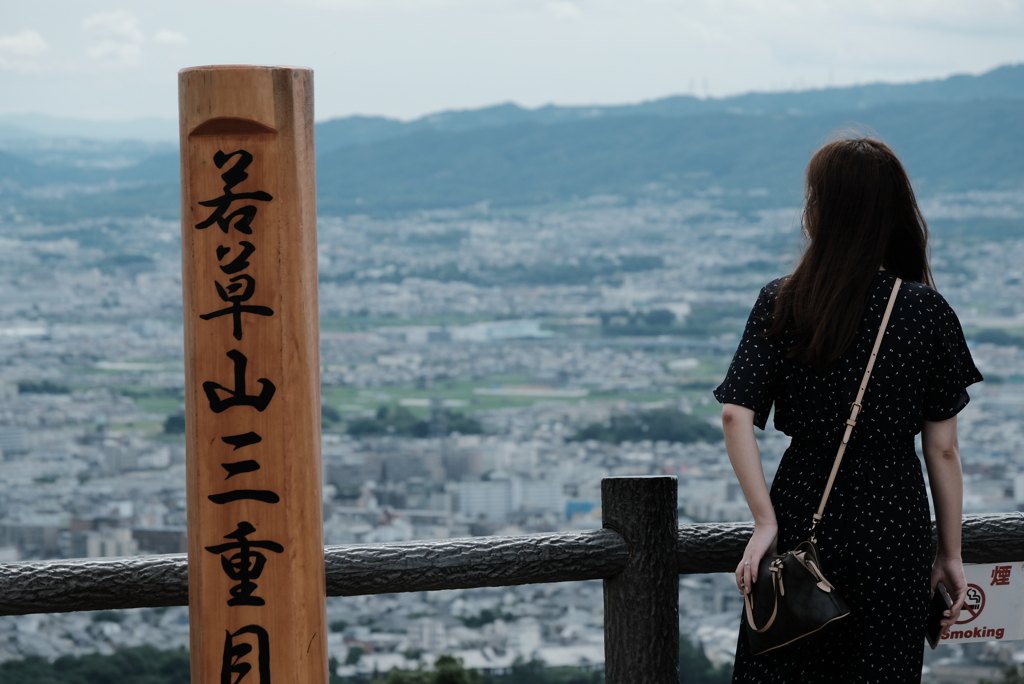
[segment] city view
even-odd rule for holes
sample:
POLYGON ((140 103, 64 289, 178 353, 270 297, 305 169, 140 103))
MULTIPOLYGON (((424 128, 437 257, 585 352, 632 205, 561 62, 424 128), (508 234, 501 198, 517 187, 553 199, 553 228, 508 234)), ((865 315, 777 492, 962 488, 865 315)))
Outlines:
MULTIPOLYGON (((798 207, 738 214, 710 198, 629 204, 601 197, 553 211, 497 211, 482 207, 389 219, 324 217, 319 228, 325 538, 331 545, 600 527, 600 478, 613 475, 670 474, 678 477, 680 521, 738 521, 750 518, 724 449, 711 390, 722 378, 759 286, 786 271, 799 250, 798 207), (428 277, 429 272, 473 274, 460 278, 428 277)), ((182 329, 177 225, 168 221, 137 219, 52 227, 23 222, 4 236, 2 444, 0 554, 4 561, 185 551, 182 329), (149 261, 118 259, 74 236, 101 232, 126 255, 146 244, 149 261)), ((963 238, 942 224, 1024 213, 1024 193, 992 192, 931 197, 924 211, 935 222, 933 260, 939 288, 964 320, 976 362, 986 377, 960 419, 967 513, 1013 511, 1024 502, 1024 472, 1017 459, 1024 441, 1024 354, 1017 331, 1024 322, 1024 237, 963 238)), ((601 586, 584 584, 329 600, 332 652, 347 674, 390 670, 452 651, 474 668, 501 668, 531 654, 558 666, 602 663, 601 586)), ((131 611, 114 619, 78 614, 1 618, 3 657, 108 651, 126 645, 185 646, 188 632, 186 608, 131 611)), ((716 665, 731 662, 740 603, 729 576, 683 577, 681 626, 716 665)), ((769 477, 788 442, 770 428, 760 438, 769 477)))
MULTIPOLYGON (((403 122, 377 117, 351 117, 318 123, 318 245, 324 537, 328 546, 600 529, 602 477, 667 474, 677 478, 679 523, 750 521, 750 513, 728 460, 713 389, 722 381, 760 287, 789 272, 802 251, 800 175, 810 151, 854 118, 888 140, 906 158, 930 232, 931 262, 938 290, 955 309, 984 382, 970 388, 971 402, 958 418, 966 515, 1024 511, 1024 167, 1020 162, 1024 67, 1018 64, 967 78, 718 98, 683 96, 635 105, 636 111, 575 107, 466 109, 403 122), (963 147, 936 148, 943 136, 980 120, 992 124, 963 147), (595 146, 603 152, 573 162, 574 150, 595 146), (478 161, 480 149, 502 150, 500 160, 478 161)), ((70 135, 0 113, 0 565, 30 560, 186 553, 185 380, 177 146, 174 138, 70 135)), ((446 654, 489 677, 535 662, 603 681, 605 630, 601 582, 593 581, 327 599, 332 682, 381 681, 392 670, 430 669, 446 654)), ((48 661, 147 646, 168 652, 189 648, 188 607, 0 617, 0 665, 38 656, 48 661)), ((707 670, 706 682, 729 681, 743 603, 731 574, 681 575, 679 626, 687 656, 707 670)), ((925 654, 925 682, 976 682, 1024 661, 1022 642, 944 644, 925 654)), ((769 423, 757 436, 769 483, 790 440, 769 423)))

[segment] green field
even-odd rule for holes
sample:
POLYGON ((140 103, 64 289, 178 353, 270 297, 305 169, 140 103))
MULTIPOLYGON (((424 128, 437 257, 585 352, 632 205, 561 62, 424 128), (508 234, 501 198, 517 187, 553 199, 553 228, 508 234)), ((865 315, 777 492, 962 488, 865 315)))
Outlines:
POLYGON ((136 403, 144 410, 148 413, 166 415, 176 412, 184 403, 184 399, 179 397, 164 397, 148 396, 135 399, 136 403))
POLYGON ((467 325, 478 322, 498 320, 500 317, 482 315, 438 314, 439 315, 401 318, 394 317, 346 316, 321 316, 319 323, 321 332, 358 332, 373 331, 380 327, 409 326, 456 326, 467 325))
MULTIPOLYGON (((528 376, 497 376, 478 381, 446 381, 437 383, 432 388, 396 387, 383 387, 363 390, 349 387, 323 387, 322 392, 324 403, 333 407, 344 417, 376 409, 382 405, 394 405, 405 399, 429 400, 434 399, 463 401, 465 405, 453 409, 466 413, 484 410, 530 406, 542 402, 575 403, 625 400, 640 403, 650 403, 685 397, 693 402, 695 415, 712 415, 719 411, 717 403, 704 405, 697 403, 702 396, 712 400, 709 388, 680 387, 669 389, 662 393, 644 392, 602 392, 592 391, 585 397, 510 396, 476 394, 473 390, 501 386, 533 384, 528 376)), ((413 406, 409 409, 416 415, 425 416, 430 410, 426 407, 413 406)))
MULTIPOLYGON (((701 357, 699 367, 673 376, 673 381, 660 392, 600 391, 595 387, 581 387, 589 392, 583 397, 484 395, 474 392, 480 389, 546 384, 526 374, 497 375, 477 380, 440 380, 426 386, 396 386, 361 389, 353 387, 323 386, 322 395, 324 404, 336 410, 342 418, 341 422, 328 426, 329 430, 344 430, 346 419, 375 411, 382 405, 395 406, 404 400, 416 400, 425 404, 431 399, 452 400, 462 403, 449 409, 465 414, 496 409, 527 407, 539 403, 564 403, 626 401, 638 403, 651 403, 685 398, 690 401, 695 415, 708 416, 717 414, 720 410, 710 391, 725 373, 727 360, 714 356, 701 357)), ((178 412, 184 404, 183 390, 127 385, 114 382, 108 386, 111 391, 131 398, 147 413, 156 416, 166 416, 178 412)), ((150 435, 161 433, 163 421, 148 420, 119 428, 138 429, 150 435)), ((421 418, 429 414, 429 406, 407 406, 412 413, 421 418)), ((109 372, 112 382, 117 377, 117 372, 109 372)))

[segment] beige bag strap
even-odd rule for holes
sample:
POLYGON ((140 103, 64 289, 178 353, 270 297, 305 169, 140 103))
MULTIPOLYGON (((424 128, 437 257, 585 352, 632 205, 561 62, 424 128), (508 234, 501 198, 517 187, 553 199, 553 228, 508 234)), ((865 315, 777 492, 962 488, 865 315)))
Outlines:
POLYGON ((851 405, 851 413, 849 418, 846 422, 846 429, 817 512, 813 515, 812 530, 812 541, 814 538, 814 530, 818 522, 822 519, 824 510, 848 443, 862 407, 861 403, 874 366, 889 319, 895 303, 902 280, 897 277, 885 310, 855 401, 851 405))

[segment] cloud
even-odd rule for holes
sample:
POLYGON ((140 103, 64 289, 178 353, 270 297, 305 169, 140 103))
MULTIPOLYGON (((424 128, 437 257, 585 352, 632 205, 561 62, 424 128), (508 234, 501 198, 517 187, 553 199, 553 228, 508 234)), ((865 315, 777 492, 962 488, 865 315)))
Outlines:
POLYGON ((49 46, 38 32, 30 29, 26 29, 16 34, 8 36, 0 36, 0 55, 19 58, 32 58, 40 56, 47 51, 49 46))
POLYGON ((130 65, 138 64, 141 55, 141 47, 145 37, 134 15, 123 11, 96 14, 83 20, 81 27, 84 32, 99 40, 87 49, 87 55, 115 64, 130 65))
POLYGON ((578 5, 568 0, 554 0, 545 4, 545 9, 549 12, 560 18, 567 19, 576 19, 582 16, 582 12, 578 5))
POLYGON ((0 36, 0 69, 11 71, 36 72, 40 70, 41 66, 38 59, 49 50, 49 46, 43 37, 36 30, 26 29, 12 35, 0 36))
POLYGON ((472 5, 475 0, 292 0, 297 4, 328 11, 361 11, 423 10, 451 8, 458 8, 472 5))
POLYGON ((160 29, 154 36, 154 41, 158 43, 170 45, 180 45, 187 44, 189 41, 188 37, 181 33, 165 29, 160 29))

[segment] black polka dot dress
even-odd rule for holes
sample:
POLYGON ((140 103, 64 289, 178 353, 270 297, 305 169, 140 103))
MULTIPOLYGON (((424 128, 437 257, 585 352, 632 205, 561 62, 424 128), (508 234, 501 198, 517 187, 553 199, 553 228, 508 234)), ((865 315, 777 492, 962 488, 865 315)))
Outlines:
MULTIPOLYGON (((820 633, 778 650, 754 656, 741 628, 733 679, 735 683, 920 682, 932 557, 929 504, 914 440, 924 421, 942 421, 955 415, 970 401, 965 387, 983 380, 972 360, 956 315, 940 294, 925 285, 903 281, 864 399, 863 407, 829 499, 818 537, 824 572, 851 607, 851 616, 820 633)), ((755 410, 755 424, 762 429, 774 404, 776 428, 792 438, 772 484, 771 497, 779 525, 779 551, 787 550, 808 537, 808 527, 822 494, 895 279, 890 272, 878 272, 856 338, 843 356, 821 372, 785 356, 793 338, 769 339, 762 334, 770 328, 779 279, 761 290, 725 380, 713 393, 720 402, 740 405, 755 410)))

